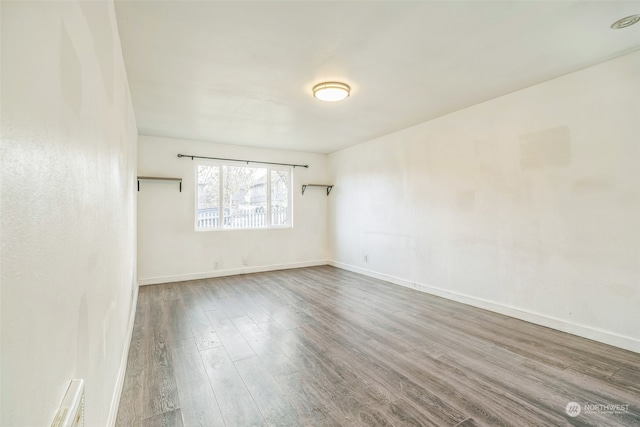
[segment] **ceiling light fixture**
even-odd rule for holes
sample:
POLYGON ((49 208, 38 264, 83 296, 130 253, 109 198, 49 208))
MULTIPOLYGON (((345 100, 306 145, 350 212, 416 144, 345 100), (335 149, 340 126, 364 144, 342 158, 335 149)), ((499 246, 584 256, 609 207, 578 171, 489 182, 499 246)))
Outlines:
POLYGON ((628 27, 640 21, 640 14, 635 14, 637 15, 631 15, 618 20, 615 22, 609 27, 612 29, 620 29, 628 27))
POLYGON ((313 93, 314 97, 320 100, 330 102, 338 101, 342 100, 346 98, 350 95, 350 87, 346 84, 338 82, 325 82, 315 85, 313 88, 313 93))

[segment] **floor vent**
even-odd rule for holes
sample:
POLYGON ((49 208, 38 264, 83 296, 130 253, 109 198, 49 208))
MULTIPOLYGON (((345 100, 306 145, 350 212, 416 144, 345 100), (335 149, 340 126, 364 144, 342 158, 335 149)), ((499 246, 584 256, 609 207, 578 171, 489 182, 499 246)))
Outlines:
POLYGON ((84 427, 84 380, 80 379, 73 379, 68 388, 51 427, 84 427))

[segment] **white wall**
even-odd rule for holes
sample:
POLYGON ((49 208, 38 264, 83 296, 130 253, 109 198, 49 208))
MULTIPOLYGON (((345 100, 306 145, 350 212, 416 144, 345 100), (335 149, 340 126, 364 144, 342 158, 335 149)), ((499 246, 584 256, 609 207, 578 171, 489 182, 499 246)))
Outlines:
POLYGON ((139 135, 138 170, 140 176, 178 177, 183 179, 183 192, 179 192, 177 183, 157 181, 141 181, 138 197, 138 267, 140 284, 159 283, 275 269, 325 264, 328 258, 327 233, 327 196, 323 189, 311 189, 301 196, 301 184, 306 183, 325 183, 327 172, 327 155, 261 149, 139 135), (178 153, 213 157, 234 158, 309 165, 309 169, 293 168, 293 228, 282 229, 208 231, 194 231, 195 203, 194 181, 196 160, 176 158, 178 153), (247 257, 247 266, 243 265, 242 257, 247 257))
POLYGON ((135 281, 135 202, 136 130, 112 2, 8 2, 1 2, 2 63, 1 250, 1 368, 2 390, 0 424, 4 426, 50 426, 71 378, 83 378, 86 382, 86 426, 103 426, 107 424, 119 390, 123 353, 129 344, 127 336, 135 281))
POLYGON ((330 199, 330 253, 335 265, 388 279, 394 282, 640 352, 640 96, 640 51, 630 54, 329 155, 330 180, 336 184, 330 199))

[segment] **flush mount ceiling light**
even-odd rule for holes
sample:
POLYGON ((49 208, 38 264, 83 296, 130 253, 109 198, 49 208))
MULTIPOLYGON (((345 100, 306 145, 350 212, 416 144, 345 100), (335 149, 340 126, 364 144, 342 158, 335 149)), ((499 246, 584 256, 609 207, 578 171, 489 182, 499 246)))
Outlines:
POLYGON ((640 21, 640 14, 638 14, 634 15, 628 16, 618 20, 612 24, 610 28, 615 29, 620 29, 628 27, 640 21))
POLYGON ((313 93, 314 97, 320 100, 330 102, 339 101, 344 99, 348 97, 350 93, 350 87, 346 84, 338 82, 325 82, 315 85, 313 88, 313 93))

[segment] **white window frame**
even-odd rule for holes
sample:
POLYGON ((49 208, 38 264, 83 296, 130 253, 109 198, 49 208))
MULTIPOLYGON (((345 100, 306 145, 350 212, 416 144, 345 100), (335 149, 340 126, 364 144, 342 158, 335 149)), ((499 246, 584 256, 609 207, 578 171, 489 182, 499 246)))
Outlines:
POLYGON ((212 231, 240 231, 255 230, 284 229, 293 228, 293 167, 288 166, 251 164, 246 165, 232 162, 208 161, 200 161, 194 164, 194 225, 195 231, 203 232, 212 231), (224 226, 224 166, 231 167, 249 167, 266 169, 266 219, 267 225, 263 227, 246 227, 240 228, 224 226), (198 227, 198 178, 198 170, 200 166, 215 167, 219 168, 219 186, 218 227, 198 227), (286 214, 289 220, 287 225, 276 225, 272 224, 271 181, 271 171, 285 171, 289 173, 288 200, 286 214))

